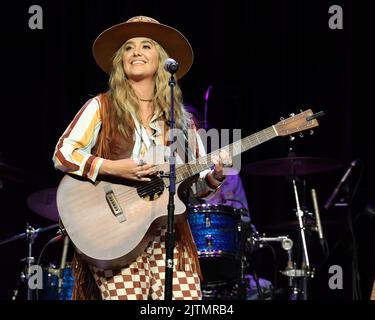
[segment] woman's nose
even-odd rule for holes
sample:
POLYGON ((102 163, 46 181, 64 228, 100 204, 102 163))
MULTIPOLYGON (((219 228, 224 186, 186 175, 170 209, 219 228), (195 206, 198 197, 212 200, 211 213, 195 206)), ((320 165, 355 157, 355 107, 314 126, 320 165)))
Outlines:
POLYGON ((135 56, 139 56, 140 54, 139 49, 135 48, 134 47, 133 55, 135 56))

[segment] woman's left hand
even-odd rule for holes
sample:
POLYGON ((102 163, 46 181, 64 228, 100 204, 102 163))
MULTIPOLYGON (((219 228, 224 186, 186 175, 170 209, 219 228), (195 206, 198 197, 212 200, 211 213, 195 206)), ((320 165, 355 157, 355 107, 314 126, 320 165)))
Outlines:
POLYGON ((216 155, 212 157, 212 161, 214 164, 214 170, 213 174, 215 179, 220 181, 224 179, 223 168, 226 167, 231 167, 233 166, 233 162, 231 157, 230 157, 228 152, 224 150, 220 150, 220 151, 219 155, 216 155))

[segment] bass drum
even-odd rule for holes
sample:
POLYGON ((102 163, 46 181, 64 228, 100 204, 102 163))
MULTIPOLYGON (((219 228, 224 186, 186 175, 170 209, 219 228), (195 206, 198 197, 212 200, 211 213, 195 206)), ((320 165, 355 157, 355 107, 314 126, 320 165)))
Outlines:
POLYGON ((236 256, 238 255, 240 235, 239 231, 239 227, 243 210, 223 205, 215 205, 203 204, 201 205, 193 206, 189 208, 188 219, 198 251, 198 255, 203 276, 202 287, 211 287, 229 284, 237 281, 239 275, 240 263, 236 256))

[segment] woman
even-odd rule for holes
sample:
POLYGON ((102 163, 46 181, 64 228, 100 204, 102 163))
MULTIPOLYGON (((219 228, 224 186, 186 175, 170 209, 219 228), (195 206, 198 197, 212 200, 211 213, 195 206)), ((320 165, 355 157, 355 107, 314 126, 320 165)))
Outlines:
MULTIPOLYGON (((77 115, 59 140, 53 158, 56 168, 95 181, 101 176, 113 176, 138 181, 149 181, 151 175, 156 174, 154 164, 144 162, 142 158, 148 148, 153 145, 163 145, 167 143, 166 124, 169 118, 170 99, 168 81, 170 75, 163 69, 164 61, 170 56, 181 64, 175 77, 180 78, 190 69, 193 59, 193 54, 190 44, 180 32, 149 17, 137 16, 124 23, 111 27, 99 35, 93 46, 93 53, 96 61, 103 70, 110 75, 108 91, 88 101, 77 115)), ((163 299, 164 295, 165 228, 160 228, 143 254, 132 263, 117 270, 102 270, 95 266, 86 266, 77 256, 74 263, 75 281, 74 299, 86 299, 98 297, 95 293, 95 287, 89 273, 93 275, 97 286, 103 299, 163 299)), ((200 272, 196 249, 188 223, 186 222, 175 225, 176 243, 174 254, 173 299, 200 299, 200 272)), ((223 152, 212 160, 215 164, 214 169, 202 172, 198 181, 195 185, 195 195, 202 197, 206 197, 217 189, 224 180, 223 163, 232 162, 227 153, 223 152)), ((186 130, 194 128, 190 117, 183 107, 181 91, 177 84, 175 88, 175 112, 176 128, 186 130)), ((205 152, 199 140, 196 155, 201 156, 205 152)))

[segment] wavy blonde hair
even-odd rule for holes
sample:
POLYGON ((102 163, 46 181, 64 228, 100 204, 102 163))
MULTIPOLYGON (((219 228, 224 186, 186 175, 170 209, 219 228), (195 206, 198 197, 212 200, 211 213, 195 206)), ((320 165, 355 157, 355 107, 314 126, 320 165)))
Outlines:
MULTIPOLYGON (((116 121, 118 130, 124 137, 128 138, 132 137, 134 130, 134 123, 129 111, 134 111, 139 120, 140 118, 138 111, 138 99, 128 79, 125 74, 123 67, 123 56, 125 49, 125 42, 115 54, 113 60, 113 66, 109 81, 108 101, 114 110, 114 114, 116 121)), ((164 61, 169 57, 165 50, 155 41, 151 39, 150 40, 155 47, 158 53, 158 69, 155 75, 155 85, 153 102, 154 102, 155 111, 161 110, 164 116, 164 120, 168 120, 170 116, 170 88, 168 82, 170 75, 164 69, 164 61)), ((191 125, 191 115, 184 109, 182 101, 182 93, 180 88, 177 83, 174 90, 175 99, 174 103, 175 109, 175 119, 176 127, 182 129, 188 129, 191 125)))

